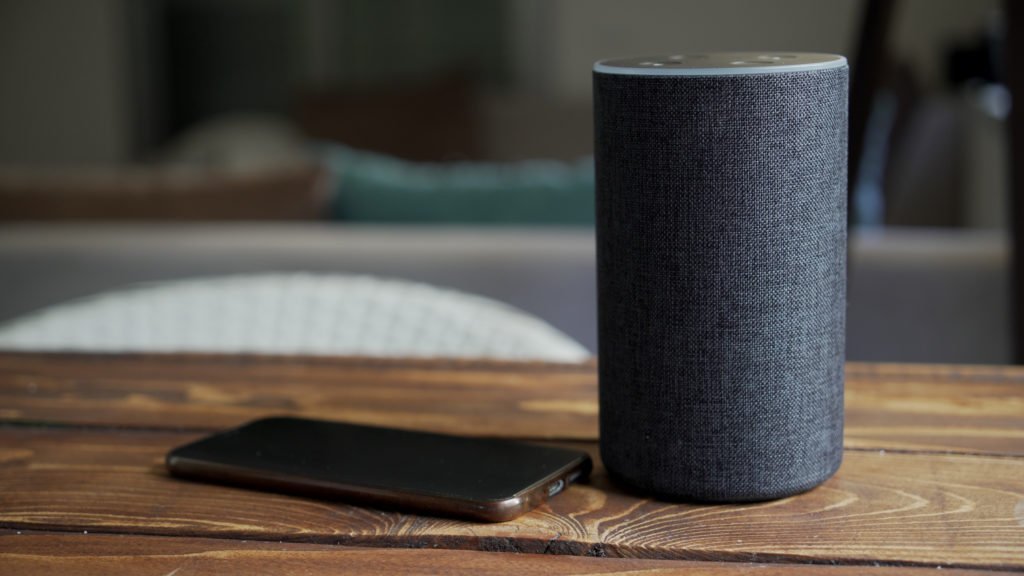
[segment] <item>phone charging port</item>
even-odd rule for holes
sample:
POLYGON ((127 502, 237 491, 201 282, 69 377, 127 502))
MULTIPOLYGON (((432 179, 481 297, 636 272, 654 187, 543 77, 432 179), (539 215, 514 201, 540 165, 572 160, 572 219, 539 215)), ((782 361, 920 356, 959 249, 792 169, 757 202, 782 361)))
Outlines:
POLYGON ((549 497, 554 495, 561 491, 565 484, 565 481, 562 479, 558 479, 550 484, 547 489, 547 493, 549 497))

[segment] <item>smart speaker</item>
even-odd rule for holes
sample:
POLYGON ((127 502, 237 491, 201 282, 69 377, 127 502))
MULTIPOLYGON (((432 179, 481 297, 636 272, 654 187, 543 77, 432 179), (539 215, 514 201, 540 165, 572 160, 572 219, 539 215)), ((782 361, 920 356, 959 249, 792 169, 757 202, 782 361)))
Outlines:
POLYGON ((709 53, 600 61, 594 67, 601 456, 614 481, 663 499, 729 502, 775 499, 808 490, 832 476, 842 459, 846 252, 847 129, 848 67, 843 56, 799 53, 709 53))

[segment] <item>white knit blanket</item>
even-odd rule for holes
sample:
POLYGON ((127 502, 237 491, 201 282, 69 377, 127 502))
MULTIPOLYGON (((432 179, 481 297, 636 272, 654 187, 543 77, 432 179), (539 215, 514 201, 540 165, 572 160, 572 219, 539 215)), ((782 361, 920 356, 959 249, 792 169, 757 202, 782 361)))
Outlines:
POLYGON ((544 321, 502 303, 482 297, 423 284, 364 276, 296 274, 290 273, 207 278, 148 284, 61 304, 0 325, 0 349, 117 352, 201 352, 519 359, 576 362, 590 356, 585 348, 544 321))

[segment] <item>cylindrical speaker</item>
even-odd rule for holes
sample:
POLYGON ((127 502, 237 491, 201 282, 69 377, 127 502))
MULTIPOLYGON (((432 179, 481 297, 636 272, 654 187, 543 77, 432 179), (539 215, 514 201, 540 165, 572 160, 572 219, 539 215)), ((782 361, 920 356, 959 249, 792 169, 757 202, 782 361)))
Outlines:
POLYGON ((846 255, 847 128, 848 68, 842 56, 818 54, 714 53, 603 61, 594 66, 601 455, 611 478, 642 492, 669 499, 728 502, 763 500, 799 493, 822 483, 838 469, 842 457, 846 255))

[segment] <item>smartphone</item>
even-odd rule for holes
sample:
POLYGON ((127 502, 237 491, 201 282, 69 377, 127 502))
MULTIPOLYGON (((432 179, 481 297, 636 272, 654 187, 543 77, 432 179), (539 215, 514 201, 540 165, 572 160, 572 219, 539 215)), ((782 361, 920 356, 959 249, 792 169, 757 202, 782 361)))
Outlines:
POLYGON ((481 439, 289 417, 276 417, 257 420, 174 449, 166 457, 166 466, 173 476, 341 500, 376 507, 493 522, 510 521, 554 496, 574 481, 587 477, 593 465, 586 452, 496 439, 481 439))

